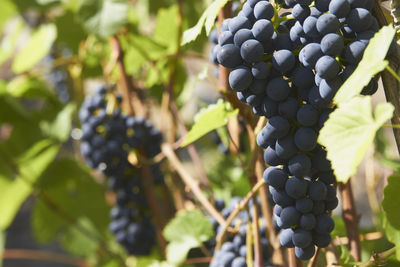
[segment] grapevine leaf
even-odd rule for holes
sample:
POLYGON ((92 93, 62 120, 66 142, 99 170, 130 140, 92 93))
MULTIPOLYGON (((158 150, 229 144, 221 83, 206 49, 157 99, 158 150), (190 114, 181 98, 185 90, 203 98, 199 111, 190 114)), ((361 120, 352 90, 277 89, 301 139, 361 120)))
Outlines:
POLYGON ((84 0, 79 9, 78 14, 88 32, 99 36, 105 38, 110 36, 118 32, 122 26, 126 24, 128 20, 128 13, 129 7, 127 2, 123 0, 84 0))
POLYGON ((201 34, 203 26, 205 26, 206 32, 208 36, 215 24, 215 20, 221 8, 224 7, 229 0, 214 0, 210 5, 204 12, 195 26, 189 29, 184 32, 181 44, 182 46, 193 41, 201 34))
POLYGON ((74 53, 78 53, 79 44, 86 38, 86 33, 83 26, 72 11, 67 10, 62 16, 56 18, 55 23, 57 27, 58 34, 57 39, 57 43, 66 44, 74 53))
POLYGON ((7 86, 7 90, 11 96, 18 98, 22 97, 23 98, 37 98, 41 99, 45 98, 53 101, 57 101, 57 97, 53 91, 49 89, 49 88, 45 82, 35 77, 23 76, 18 76, 10 81, 7 86))
POLYGON ((395 34, 395 29, 391 26, 385 26, 371 39, 364 53, 364 56, 354 72, 345 82, 334 97, 334 104, 341 104, 346 102, 353 97, 359 94, 365 86, 367 86, 371 79, 373 77, 378 73, 384 70, 388 63, 385 59, 386 56, 395 34))
POLYGON ((177 5, 173 5, 166 9, 160 9, 157 14, 157 19, 155 28, 154 33, 154 40, 160 44, 164 45, 164 46, 168 47, 168 51, 172 54, 175 53, 178 46, 177 38, 179 33, 178 22, 179 13, 179 9, 177 5))
POLYGON ((76 223, 75 223, 77 227, 69 227, 66 231, 62 236, 60 241, 63 248, 69 252, 76 255, 81 256, 85 256, 93 254, 96 250, 100 244, 96 241, 83 234, 77 230, 78 225, 82 229, 90 229, 91 232, 96 229, 91 221, 84 217, 80 217, 76 223))
POLYGON ((396 257, 400 262, 400 231, 392 226, 386 216, 382 216, 382 220, 381 224, 384 230, 384 233, 386 237, 389 241, 395 245, 396 249, 396 257))
POLYGON ((54 159, 59 149, 59 145, 54 145, 52 141, 44 139, 45 140, 40 141, 24 154, 13 162, 11 159, 4 160, 0 165, 12 165, 12 168, 16 168, 16 177, 0 176, 0 186, 2 189, 2 194, 0 194, 0 208, 1 212, 0 221, 0 229, 6 229, 10 224, 14 218, 19 208, 25 200, 33 191, 33 185, 54 159))
POLYGON ((54 138, 62 142, 67 140, 69 136, 72 125, 72 116, 77 106, 73 103, 71 103, 67 105, 57 114, 57 116, 54 121, 51 122, 43 121, 40 123, 40 127, 44 133, 45 133, 49 136, 54 138))
POLYGON ((393 227, 399 230, 400 230, 400 214, 398 211, 398 203, 400 203, 400 175, 397 174, 392 176, 388 178, 388 185, 385 187, 384 192, 384 198, 382 202, 383 209, 385 210, 387 219, 393 227))
POLYGON ((221 100, 217 104, 213 104, 208 106, 205 110, 201 110, 196 116, 196 121, 187 135, 184 142, 183 141, 182 147, 192 143, 209 132, 227 124, 229 116, 230 117, 238 114, 238 110, 234 110, 230 104, 221 100))
POLYGON ((185 259, 190 249, 201 246, 200 245, 204 242, 210 239, 213 235, 213 229, 209 219, 202 214, 199 210, 194 210, 190 211, 185 211, 179 214, 173 219, 172 219, 164 229, 163 234, 166 239, 170 242, 167 247, 167 258, 168 262, 176 264, 182 263, 185 259))
MULTIPOLYGON (((88 169, 84 167, 75 160, 67 158, 55 160, 43 174, 38 185, 41 189, 52 201, 57 206, 62 207, 63 211, 71 217, 78 220, 84 218, 89 219, 93 225, 89 228, 84 228, 94 233, 105 231, 109 222, 108 213, 108 207, 105 201, 103 189, 100 185, 93 180, 88 169)), ((65 220, 60 219, 58 215, 47 205, 41 201, 37 201, 34 207, 32 219, 33 232, 37 240, 43 243, 51 242, 60 231, 68 229, 69 225, 65 220)))
POLYGON ((43 25, 33 34, 28 42, 16 56, 13 62, 12 67, 13 71, 18 74, 26 71, 32 68, 48 54, 55 40, 57 35, 57 31, 56 27, 52 24, 46 24, 48 25, 43 25))
POLYGON ((318 142, 327 148, 327 157, 331 162, 336 176, 339 182, 346 183, 351 175, 355 173, 358 166, 375 137, 376 133, 385 122, 393 116, 394 107, 388 103, 379 104, 376 108, 374 117, 372 113, 372 106, 371 97, 363 97, 359 96, 354 98, 347 103, 343 103, 331 114, 329 119, 321 130, 318 142))

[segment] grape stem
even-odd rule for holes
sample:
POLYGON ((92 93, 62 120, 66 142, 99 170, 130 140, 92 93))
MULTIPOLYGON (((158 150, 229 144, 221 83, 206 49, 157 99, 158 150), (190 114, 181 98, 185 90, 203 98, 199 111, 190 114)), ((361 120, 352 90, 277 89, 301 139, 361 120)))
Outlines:
POLYGON ((262 187, 266 185, 265 179, 264 181, 263 179, 257 182, 257 183, 246 196, 242 201, 240 201, 236 208, 231 213, 223 226, 223 228, 217 236, 216 238, 217 242, 216 246, 215 251, 218 251, 221 247, 224 240, 224 238, 229 227, 233 221, 241 211, 247 208, 249 202, 262 187))
POLYGON ((289 267, 302 267, 303 265, 301 261, 301 260, 298 259, 295 254, 295 249, 293 248, 288 248, 289 262, 289 267))
POLYGON ((223 217, 208 200, 203 194, 199 186, 199 183, 187 172, 169 144, 162 145, 162 150, 166 156, 168 158, 169 162, 179 175, 185 184, 189 187, 192 192, 197 198, 202 205, 207 211, 207 212, 217 220, 219 224, 226 226, 227 223, 223 217))
POLYGON ((380 253, 373 252, 369 261, 364 263, 358 266, 360 267, 377 266, 381 266, 386 265, 387 261, 388 258, 396 253, 396 247, 394 247, 390 249, 382 252, 380 253))
POLYGON ((308 267, 316 267, 318 263, 319 256, 321 249, 319 248, 317 248, 315 255, 314 254, 313 258, 311 258, 307 266, 308 267))
POLYGON ((73 258, 72 259, 70 255, 66 255, 58 253, 41 251, 36 250, 20 249, 5 249, 2 254, 2 259, 27 260, 35 260, 45 262, 59 263, 71 266, 87 267, 91 265, 84 260, 73 258))
MULTIPOLYGON (((263 266, 262 247, 261 249, 259 226, 259 217, 258 204, 253 204, 252 209, 253 216, 252 221, 253 225, 253 229, 254 251, 254 266, 257 267, 261 267, 263 266)), ((253 203, 257 203, 257 198, 253 196, 253 203)))

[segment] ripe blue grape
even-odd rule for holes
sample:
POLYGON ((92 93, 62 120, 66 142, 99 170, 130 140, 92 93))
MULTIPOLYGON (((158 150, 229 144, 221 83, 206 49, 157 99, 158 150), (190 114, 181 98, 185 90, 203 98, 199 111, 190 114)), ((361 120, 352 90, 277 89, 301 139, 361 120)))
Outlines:
POLYGON ((338 55, 340 55, 344 48, 344 42, 341 36, 335 33, 331 33, 324 36, 321 41, 321 49, 324 54, 334 57, 338 55))
POLYGON ((275 101, 282 101, 286 99, 289 95, 291 90, 287 81, 280 77, 279 77, 272 79, 268 84, 266 90, 267 94, 269 98, 275 101))
POLYGON ((248 67, 242 65, 232 70, 232 71, 229 75, 229 83, 232 89, 236 91, 243 91, 249 87, 251 85, 253 77, 251 71, 248 67))
POLYGON ((259 62, 255 64, 254 64, 251 70, 253 75, 255 79, 267 79, 270 73, 271 69, 270 65, 265 62, 259 62))
POLYGON ((293 53, 291 51, 283 49, 275 52, 272 59, 272 63, 274 68, 282 73, 286 73, 292 70, 295 65, 295 57, 293 53))
POLYGON ((335 15, 331 14, 324 14, 320 16, 317 21, 317 28, 318 32, 322 35, 325 35, 329 33, 333 33, 337 32, 340 26, 340 23, 338 19, 335 15))
POLYGON ((312 236, 309 231, 304 230, 300 228, 295 230, 292 239, 293 243, 296 247, 303 248, 308 247, 312 242, 312 236))
POLYGON ((257 20, 264 19, 270 20, 274 15, 274 9, 272 5, 267 1, 259 1, 254 7, 254 15, 257 20))
POLYGON ((325 199, 327 194, 327 190, 326 185, 322 182, 318 181, 315 181, 311 182, 309 187, 309 191, 308 193, 311 199, 315 201, 321 201, 325 199))
POLYGON ((239 47, 246 41, 254 38, 252 31, 248 29, 241 29, 237 31, 234 36, 234 44, 239 47))
POLYGON ((303 179, 302 178, 292 177, 286 181, 285 188, 286 193, 291 197, 295 199, 299 199, 303 197, 304 197, 307 192, 308 187, 308 183, 303 179))
POLYGON ((278 189, 284 189, 287 179, 288 181, 288 176, 281 168, 275 167, 268 167, 264 172, 263 177, 267 184, 268 184, 278 189))
POLYGON ((347 17, 351 9, 349 2, 346 0, 332 0, 329 5, 329 12, 339 18, 342 18, 347 17))
POLYGON ((234 68, 238 66, 242 63, 242 60, 239 47, 238 47, 233 44, 228 44, 221 46, 221 47, 218 52, 217 57, 219 63, 225 67, 230 68, 234 68))
POLYGON ((295 119, 297 114, 299 104, 296 98, 292 97, 290 97, 285 100, 285 101, 280 102, 278 106, 278 114, 287 119, 295 119))
POLYGON ((294 136, 296 146, 301 150, 304 151, 310 151, 314 149, 316 147, 317 143, 317 138, 318 136, 316 132, 311 128, 306 127, 302 127, 297 130, 294 136))
POLYGON ((307 175, 310 171, 311 167, 311 161, 309 157, 307 155, 303 154, 297 154, 289 160, 288 164, 288 168, 291 174, 298 177, 303 177, 307 175))
POLYGON ((241 45, 240 52, 241 57, 247 62, 250 63, 255 63, 261 61, 262 58, 264 54, 264 49, 262 45, 258 40, 253 40, 251 39, 246 41, 241 45))
POLYGON ((254 37, 261 42, 266 42, 270 41, 274 32, 274 29, 272 23, 268 20, 262 19, 256 21, 251 30, 253 34, 254 37))
POLYGON ((356 8, 351 10, 346 20, 347 23, 350 28, 355 32, 362 32, 368 30, 373 21, 373 18, 371 14, 367 9, 361 8, 356 8))
POLYGON ((299 109, 297 113, 297 120, 301 125, 306 126, 312 126, 316 124, 318 120, 319 116, 319 112, 311 105, 305 105, 299 109))

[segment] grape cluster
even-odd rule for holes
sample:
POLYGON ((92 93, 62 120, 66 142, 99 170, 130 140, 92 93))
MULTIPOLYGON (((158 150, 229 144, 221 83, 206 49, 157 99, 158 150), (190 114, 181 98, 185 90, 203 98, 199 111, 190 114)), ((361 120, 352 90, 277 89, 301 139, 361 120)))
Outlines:
MULTIPOLYGON (((213 49, 214 61, 232 70, 229 77, 229 84, 240 100, 252 106, 255 115, 268 117, 268 123, 257 136, 257 144, 264 149, 264 161, 271 166, 265 172, 264 177, 270 186, 270 192, 276 205, 274 209, 278 226, 282 229, 281 242, 283 246, 294 247, 297 257, 304 260, 312 258, 316 247, 326 247, 331 239, 329 234, 334 226, 332 219, 328 215, 338 204, 334 185, 336 181, 324 148, 317 144, 318 133, 333 110, 331 105, 333 97, 344 82, 353 73, 360 61, 367 45, 379 28, 377 21, 370 13, 374 0, 291 0, 279 1, 275 7, 266 0, 247 0, 237 16, 223 21, 217 43, 213 49), (286 13, 280 12, 283 7, 288 9, 286 13)), ((377 79, 373 78, 369 84, 363 89, 362 94, 373 94, 378 88, 377 79)))
POLYGON ((281 245, 287 247, 295 247, 295 253, 297 257, 303 260, 310 259, 314 254, 315 250, 315 246, 322 248, 328 246, 331 241, 330 233, 334 227, 334 223, 328 213, 338 205, 338 200, 336 196, 336 190, 333 184, 335 179, 331 172, 315 178, 305 177, 288 176, 288 172, 278 167, 268 167, 264 173, 264 178, 270 186, 270 193, 276 205, 274 207, 274 216, 278 225, 282 230, 280 236, 281 245))
MULTIPOLYGON (((153 226, 147 201, 143 189, 142 180, 148 177, 141 177, 142 173, 139 168, 131 164, 128 160, 128 156, 133 152, 149 158, 156 156, 161 150, 162 135, 152 124, 144 119, 125 115, 121 112, 120 105, 122 100, 120 96, 113 93, 113 89, 103 86, 96 91, 93 95, 86 98, 80 110, 79 116, 82 123, 82 138, 81 151, 89 167, 101 170, 108 177, 109 187, 116 193, 116 203, 110 214, 112 221, 109 228, 115 236, 117 241, 123 245, 130 254, 141 255, 148 255, 155 242, 155 231, 153 226)), ((149 166, 155 184, 160 184, 165 181, 159 163, 154 163, 149 166)))
MULTIPOLYGON (((247 224, 252 218, 252 214, 245 210, 239 213, 232 223, 232 226, 239 229, 237 233, 229 235, 226 241, 222 244, 221 249, 214 254, 210 267, 217 267, 221 266, 234 267, 243 267, 247 266, 246 260, 246 256, 248 252, 246 244, 247 232, 247 224)), ((271 266, 271 256, 269 248, 269 242, 265 235, 266 229, 265 224, 261 223, 260 230, 260 238, 261 248, 264 265, 265 267, 271 266)), ((217 200, 215 204, 216 208, 221 212, 226 220, 232 212, 237 206, 241 198, 235 196, 226 207, 223 201, 217 200)), ((214 227, 214 231, 218 233, 223 229, 214 218, 210 218, 214 227)), ((208 242, 207 246, 215 247, 215 239, 208 242)), ((251 201, 248 206, 250 211, 253 204, 251 201)), ((263 219, 259 213, 259 215, 263 223, 263 219)))

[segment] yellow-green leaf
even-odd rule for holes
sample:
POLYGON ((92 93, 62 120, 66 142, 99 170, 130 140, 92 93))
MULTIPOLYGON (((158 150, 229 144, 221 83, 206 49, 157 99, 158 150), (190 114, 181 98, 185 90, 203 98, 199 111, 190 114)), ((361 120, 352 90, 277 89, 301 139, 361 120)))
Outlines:
POLYGON ((330 116, 329 120, 325 124, 320 133, 318 140, 319 143, 327 148, 327 156, 331 163, 338 181, 346 183, 351 176, 355 173, 358 166, 365 154, 368 148, 372 143, 377 132, 384 123, 392 117, 394 108, 391 104, 387 103, 380 104, 376 107, 374 116, 372 113, 372 106, 371 97, 366 97, 358 96, 346 103, 341 104, 330 116))
POLYGON ((182 147, 183 147, 195 141, 209 132, 227 124, 229 116, 230 117, 238 114, 238 109, 234 110, 229 103, 225 102, 222 99, 216 104, 209 105, 206 109, 202 110, 196 115, 196 119, 195 123, 187 135, 184 142, 183 141, 182 147))
POLYGON ((215 20, 221 8, 225 6, 227 2, 231 1, 229 0, 214 0, 210 5, 204 12, 195 26, 189 29, 184 32, 181 44, 182 46, 193 41, 201 34, 203 26, 205 26, 207 35, 210 33, 215 23, 215 20))
POLYGON ((31 37, 28 42, 16 56, 13 62, 12 66, 12 70, 16 73, 21 73, 26 71, 30 69, 34 66, 46 56, 49 52, 51 48, 53 43, 57 36, 57 31, 56 27, 52 24, 47 24, 41 26, 31 37))

